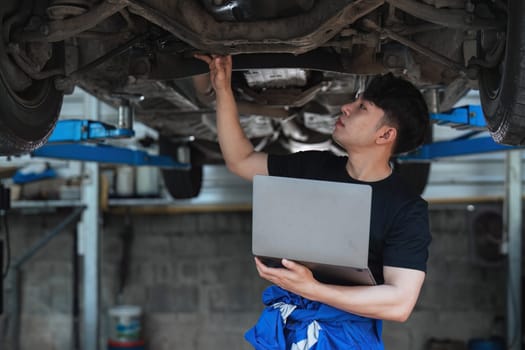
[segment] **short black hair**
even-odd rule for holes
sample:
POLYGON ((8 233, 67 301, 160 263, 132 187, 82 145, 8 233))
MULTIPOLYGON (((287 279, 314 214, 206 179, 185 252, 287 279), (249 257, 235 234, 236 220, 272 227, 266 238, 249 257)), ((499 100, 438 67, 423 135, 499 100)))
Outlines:
POLYGON ((383 109, 385 113, 384 122, 396 128, 398 133, 393 151, 393 155, 406 153, 413 150, 422 145, 426 137, 430 127, 430 122, 428 108, 424 98, 420 90, 407 80, 394 76, 391 72, 383 75, 379 75, 373 78, 368 85, 362 96, 366 100, 383 109))

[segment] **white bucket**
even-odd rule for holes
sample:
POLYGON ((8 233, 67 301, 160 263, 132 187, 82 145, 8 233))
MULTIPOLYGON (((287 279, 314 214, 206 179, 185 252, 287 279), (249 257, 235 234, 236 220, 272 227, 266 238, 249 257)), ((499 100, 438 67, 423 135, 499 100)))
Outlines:
POLYGON ((157 167, 145 166, 141 166, 136 168, 136 180, 135 185, 136 187, 135 192, 137 196, 142 197, 150 197, 157 196, 159 192, 159 170, 157 167))
POLYGON ((110 327, 108 336, 109 340, 120 342, 128 342, 141 340, 141 333, 142 329, 141 322, 142 309, 138 306, 128 305, 121 305, 111 308, 109 311, 110 318, 109 323, 110 327))
POLYGON ((116 174, 116 192, 117 196, 122 197, 131 197, 134 195, 135 185, 135 169, 130 166, 118 166, 116 174))

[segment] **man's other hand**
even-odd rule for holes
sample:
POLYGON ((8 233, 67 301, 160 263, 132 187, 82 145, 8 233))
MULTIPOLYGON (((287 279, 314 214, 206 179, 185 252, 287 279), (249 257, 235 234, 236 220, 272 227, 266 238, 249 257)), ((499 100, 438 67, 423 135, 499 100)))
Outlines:
POLYGON ((288 291, 302 296, 306 298, 310 298, 314 295, 313 291, 320 282, 315 279, 311 270, 300 264, 287 259, 282 259, 281 262, 284 268, 273 268, 265 265, 256 256, 255 258, 256 267, 261 278, 265 279, 274 284, 288 291))

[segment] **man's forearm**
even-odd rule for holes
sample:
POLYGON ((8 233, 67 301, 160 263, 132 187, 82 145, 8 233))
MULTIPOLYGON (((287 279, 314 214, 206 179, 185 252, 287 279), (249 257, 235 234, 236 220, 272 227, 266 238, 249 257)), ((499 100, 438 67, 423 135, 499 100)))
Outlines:
POLYGON ((223 156, 227 166, 232 170, 241 162, 254 152, 253 145, 246 136, 240 124, 237 107, 232 91, 229 89, 217 92, 216 106, 217 110, 217 126, 219 142, 223 156))
POLYGON ((308 298, 322 302, 346 311, 364 316, 380 319, 404 322, 410 315, 416 302, 426 274, 422 271, 390 267, 385 270, 385 284, 374 286, 354 286, 350 287, 322 284, 318 284, 310 290, 310 295, 304 295, 308 298))
POLYGON ((319 290, 312 296, 312 299, 351 313, 371 318, 403 322, 408 318, 413 305, 408 305, 401 291, 390 285, 366 286, 357 286, 347 287, 331 285, 321 285, 319 290))

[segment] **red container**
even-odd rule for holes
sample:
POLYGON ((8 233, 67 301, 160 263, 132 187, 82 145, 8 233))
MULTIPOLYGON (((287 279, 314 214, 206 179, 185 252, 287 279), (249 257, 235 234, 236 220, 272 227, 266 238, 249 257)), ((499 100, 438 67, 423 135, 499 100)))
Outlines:
POLYGON ((145 350, 145 344, 144 340, 130 341, 120 341, 108 340, 108 345, 107 350, 145 350))

